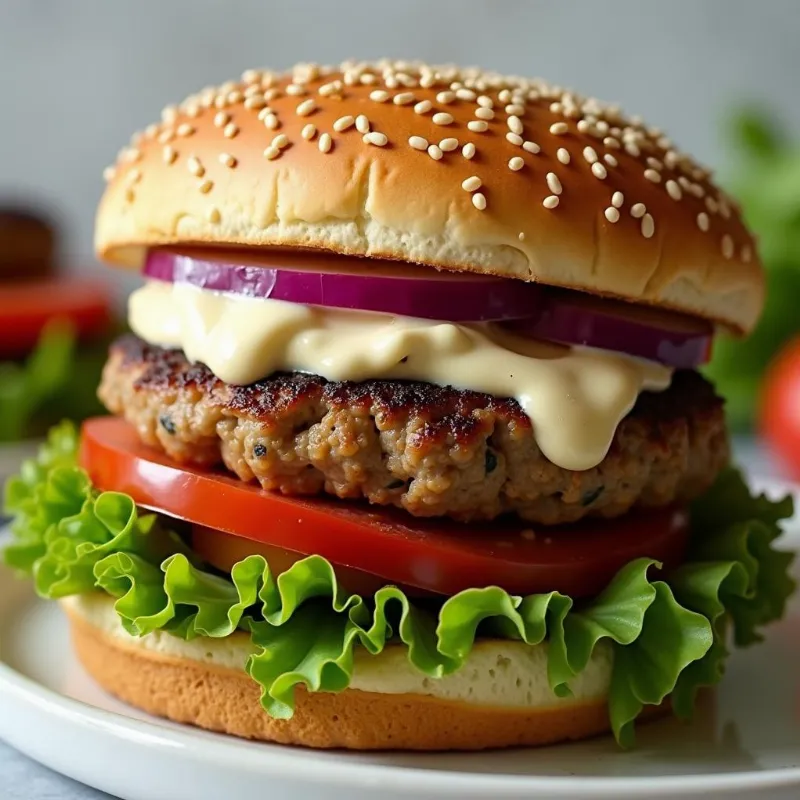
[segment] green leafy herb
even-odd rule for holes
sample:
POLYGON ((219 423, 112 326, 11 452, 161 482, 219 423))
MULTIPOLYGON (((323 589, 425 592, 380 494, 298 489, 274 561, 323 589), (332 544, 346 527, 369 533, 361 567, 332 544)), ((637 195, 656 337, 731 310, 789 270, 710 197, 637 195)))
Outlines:
POLYGON ((182 638, 230 636, 236 630, 247 630, 257 648, 245 668, 261 688, 265 711, 278 718, 292 717, 295 687, 301 683, 311 691, 341 691, 350 684, 356 646, 378 655, 390 641, 404 643, 411 664, 434 679, 460 670, 469 656, 479 630, 534 645, 547 640, 549 681, 555 696, 569 696, 571 682, 585 669, 599 642, 608 642, 615 652, 609 708, 615 736, 624 747, 633 743, 633 722, 645 706, 657 704, 670 694, 677 714, 689 715, 698 688, 720 681, 726 655, 724 627, 729 621, 739 645, 757 641, 760 627, 781 616, 794 586, 787 572, 792 557, 773 548, 779 521, 793 513, 790 499, 776 503, 750 494, 740 474, 730 469, 693 508, 694 531, 689 563, 665 576, 654 561, 639 558, 625 566, 599 596, 578 606, 559 592, 518 597, 493 586, 466 590, 445 601, 437 611, 416 606, 396 587, 386 586, 371 597, 352 595, 343 590, 330 563, 318 556, 308 556, 277 577, 262 556, 250 556, 234 566, 228 578, 204 570, 179 538, 153 514, 141 514, 127 495, 96 490, 75 462, 76 432, 66 424, 53 430, 36 460, 28 461, 6 487, 6 508, 13 516, 14 541, 5 552, 7 563, 32 575, 38 594, 49 599, 102 590, 116 598, 115 608, 126 631, 137 637, 162 629, 182 638))

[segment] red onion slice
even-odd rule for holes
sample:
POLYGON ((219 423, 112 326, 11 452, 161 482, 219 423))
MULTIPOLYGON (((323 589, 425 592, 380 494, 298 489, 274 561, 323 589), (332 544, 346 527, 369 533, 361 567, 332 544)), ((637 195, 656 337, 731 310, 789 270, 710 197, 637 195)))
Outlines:
MULTIPOLYGON (((526 318, 537 311, 543 295, 540 287, 520 281, 466 273, 442 273, 430 268, 405 268, 388 265, 381 270, 382 262, 375 261, 364 271, 346 271, 329 259, 327 271, 310 268, 303 269, 302 256, 278 255, 274 257, 286 261, 287 267, 237 265, 165 251, 154 250, 149 253, 144 268, 144 275, 159 280, 192 284, 200 288, 312 305, 380 312, 398 315, 456 322, 484 322, 526 318)), ((307 259, 313 264, 314 256, 307 259)))
POLYGON ((710 358, 713 329, 709 322, 680 314, 604 298, 595 298, 575 292, 552 290, 547 295, 538 313, 526 319, 503 323, 503 327, 525 336, 567 344, 580 345, 626 353, 679 368, 695 368, 710 358))
POLYGON ((371 259, 367 270, 363 270, 363 260, 299 252, 254 256, 242 255, 243 264, 228 264, 209 257, 154 250, 149 252, 143 274, 162 281, 189 283, 200 288, 311 305, 360 310, 452 322, 498 322, 505 329, 524 336, 566 344, 581 345, 625 353, 680 368, 693 368, 709 360, 713 330, 709 322, 685 315, 581 293, 536 285, 513 279, 454 272, 439 272, 430 268, 371 259))

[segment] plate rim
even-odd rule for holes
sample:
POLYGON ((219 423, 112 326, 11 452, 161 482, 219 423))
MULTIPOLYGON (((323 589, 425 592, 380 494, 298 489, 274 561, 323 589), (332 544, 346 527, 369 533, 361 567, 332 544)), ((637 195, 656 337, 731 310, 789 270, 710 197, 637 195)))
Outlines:
MULTIPOLYGON (((318 761, 316 750, 250 742, 188 726, 170 728, 159 722, 135 718, 64 695, 11 668, 0 650, 0 697, 9 696, 21 706, 61 718, 70 728, 91 728, 94 736, 104 736, 145 749, 180 750, 182 758, 229 771, 262 775, 296 782, 299 774, 307 786, 324 784, 333 789, 374 788, 389 781, 404 791, 433 793, 442 797, 475 798, 489 795, 497 799, 522 797, 579 798, 583 800, 607 800, 611 798, 672 797, 681 794, 729 794, 800 786, 800 766, 752 770, 652 777, 548 776, 458 772, 453 770, 329 759, 318 761)), ((29 584, 18 583, 12 570, 0 563, 0 616, 27 604, 51 602, 37 597, 29 584), (1 598, 8 591, 12 597, 1 598)), ((0 715, 0 738, 22 753, 64 774, 69 774, 34 752, 23 726, 13 727, 11 715, 0 715)), ((790 492, 796 500, 800 499, 800 484, 754 476, 750 478, 760 490, 790 492)), ((0 550, 6 536, 0 525, 0 550)))

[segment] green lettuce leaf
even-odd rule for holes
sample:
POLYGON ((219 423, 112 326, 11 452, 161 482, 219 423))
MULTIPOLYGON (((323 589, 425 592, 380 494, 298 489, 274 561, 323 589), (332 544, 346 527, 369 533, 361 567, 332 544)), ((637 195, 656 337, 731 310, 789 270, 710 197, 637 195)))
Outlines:
POLYGON ((279 719, 292 717, 295 687, 302 684, 310 691, 340 692, 350 684, 356 647, 376 656, 390 643, 404 643, 411 665, 424 674, 437 679, 463 668, 477 637, 505 637, 533 645, 548 641, 548 678, 555 696, 566 696, 602 641, 611 645, 614 657, 609 709, 614 734, 624 747, 633 744, 633 723, 645 706, 658 704, 671 695, 676 714, 689 716, 698 690, 721 680, 727 655, 726 631, 730 627, 739 646, 758 641, 760 628, 781 616, 794 585, 787 573, 792 557, 774 548, 780 520, 792 514, 791 499, 776 502, 751 495, 739 473, 729 469, 692 509, 693 531, 688 562, 668 575, 650 559, 638 559, 626 565, 597 597, 579 604, 556 592, 519 597, 495 587, 472 588, 450 597, 436 611, 413 604, 398 587, 384 586, 372 598, 349 594, 342 588, 329 561, 310 555, 276 577, 263 557, 251 556, 236 564, 228 577, 205 568, 159 516, 141 513, 126 494, 97 491, 75 461, 77 438, 70 425, 54 429, 38 458, 27 463, 6 486, 6 506, 11 515, 14 540, 4 553, 7 563, 33 576, 37 593, 50 599, 101 590, 116 598, 115 608, 126 631, 139 637, 160 629, 188 640, 200 636, 223 638, 240 629, 248 632, 255 646, 246 671, 261 687, 264 710, 279 719))

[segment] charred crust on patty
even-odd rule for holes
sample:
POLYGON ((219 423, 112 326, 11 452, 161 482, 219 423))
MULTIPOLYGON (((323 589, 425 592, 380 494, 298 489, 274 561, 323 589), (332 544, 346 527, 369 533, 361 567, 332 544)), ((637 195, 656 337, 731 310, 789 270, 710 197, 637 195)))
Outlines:
POLYGON ((588 516, 615 517, 637 507, 653 508, 690 500, 708 488, 729 457, 722 401, 704 378, 694 371, 677 371, 667 391, 642 393, 630 413, 619 425, 606 458, 594 468, 580 472, 561 469, 545 458, 536 444, 529 419, 515 400, 419 382, 394 380, 339 382, 301 373, 280 373, 246 386, 224 384, 203 365, 189 363, 181 351, 152 346, 132 335, 115 341, 99 392, 108 409, 132 422, 144 442, 158 447, 180 462, 211 466, 221 463, 245 481, 258 480, 264 488, 290 495, 328 494, 401 507, 416 516, 449 516, 462 521, 492 519, 509 511, 528 521, 549 524, 572 522, 588 516))

